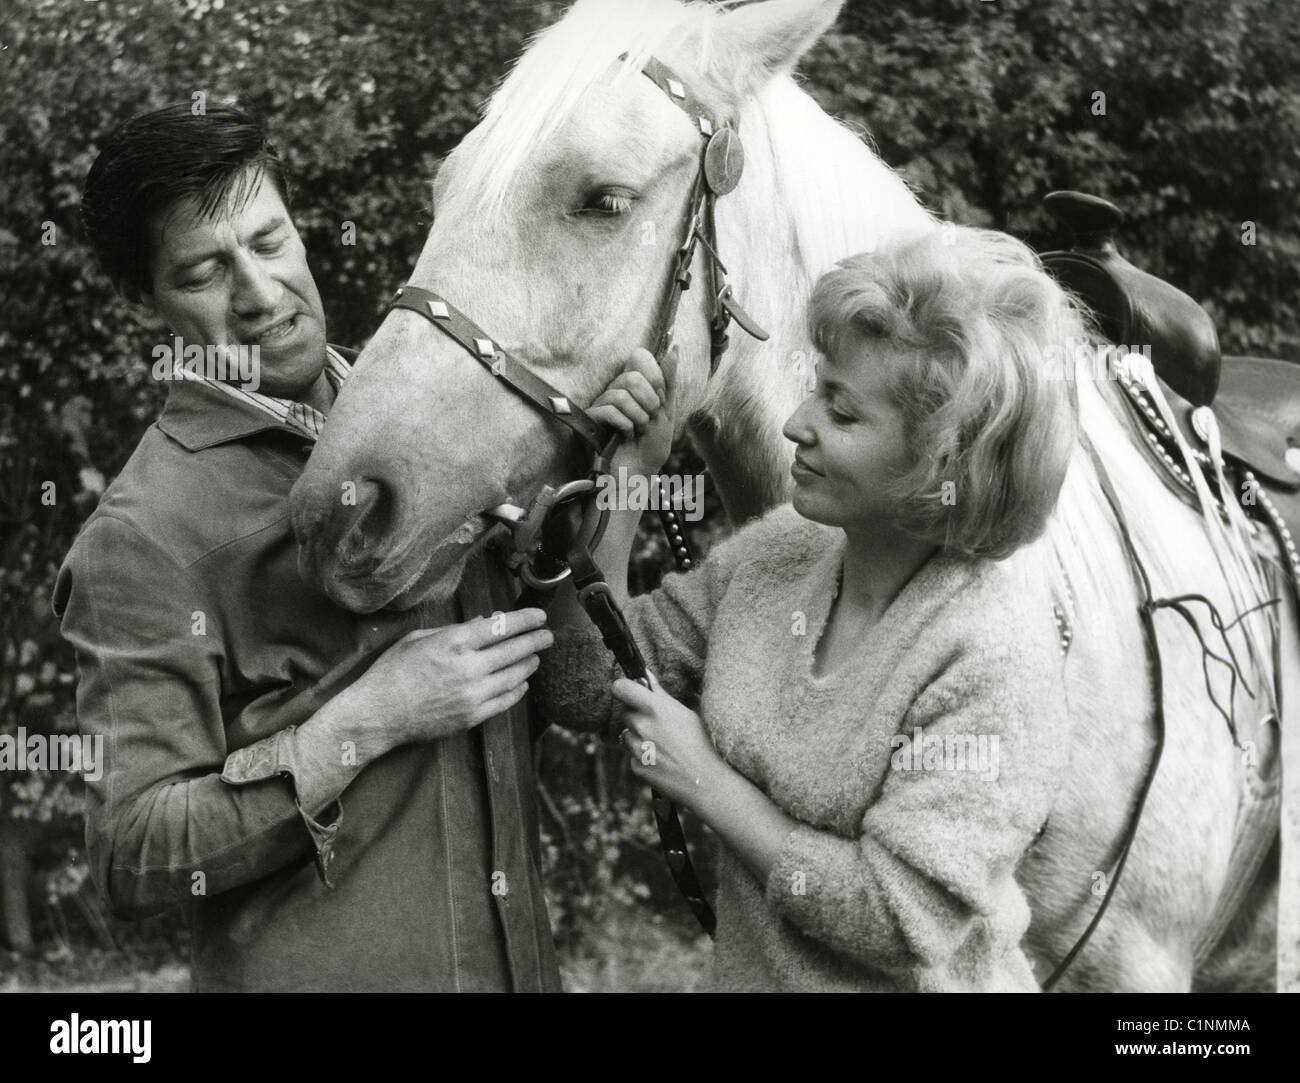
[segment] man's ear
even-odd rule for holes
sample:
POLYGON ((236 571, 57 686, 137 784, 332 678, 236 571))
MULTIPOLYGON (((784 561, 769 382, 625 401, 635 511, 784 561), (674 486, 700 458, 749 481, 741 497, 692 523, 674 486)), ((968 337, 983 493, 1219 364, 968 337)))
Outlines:
POLYGON ((731 11, 717 20, 712 28, 714 64, 720 67, 731 66, 732 71, 712 71, 711 75, 743 99, 754 96, 774 77, 791 72, 802 57, 835 22, 845 0, 764 0, 731 11))
POLYGON ((167 332, 168 327, 166 321, 159 311, 154 294, 150 291, 143 291, 131 286, 122 286, 118 292, 136 323, 146 330, 155 333, 167 332))

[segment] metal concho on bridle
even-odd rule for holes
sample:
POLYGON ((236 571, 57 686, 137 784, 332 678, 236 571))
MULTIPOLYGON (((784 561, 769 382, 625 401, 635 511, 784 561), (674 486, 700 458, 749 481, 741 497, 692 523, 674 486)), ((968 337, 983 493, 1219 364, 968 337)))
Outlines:
MULTIPOLYGON (((514 504, 499 505, 489 513, 510 526, 515 548, 506 561, 531 591, 549 591, 572 574, 582 604, 627 676, 648 684, 644 661, 591 553, 603 534, 608 515, 587 498, 582 525, 559 571, 548 575, 537 567, 546 520, 559 506, 593 495, 597 476, 608 473, 610 461, 622 438, 617 431, 599 421, 511 355, 447 299, 422 287, 407 285, 398 290, 389 307, 415 311, 456 342, 520 398, 572 432, 592 450, 593 464, 589 477, 555 488, 546 484, 526 510, 514 504)), ((736 301, 717 253, 714 200, 736 188, 744 168, 744 150, 734 126, 717 124, 671 69, 652 56, 641 71, 689 116, 704 141, 686 213, 684 238, 675 255, 652 348, 660 365, 671 347, 681 297, 691 284, 691 268, 699 245, 704 247, 712 310, 710 318, 710 374, 714 373, 728 345, 727 329, 733 320, 759 341, 769 338, 736 301)), ((652 789, 652 805, 669 870, 700 924, 712 937, 716 923, 693 866, 675 805, 652 789)), ((693 566, 689 548, 671 507, 661 500, 660 515, 679 571, 693 566)))

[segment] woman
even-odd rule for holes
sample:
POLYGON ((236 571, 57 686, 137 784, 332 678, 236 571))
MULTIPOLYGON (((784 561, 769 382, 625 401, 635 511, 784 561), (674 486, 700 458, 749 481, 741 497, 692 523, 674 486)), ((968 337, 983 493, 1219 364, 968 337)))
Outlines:
MULTIPOLYGON (((786 421, 784 435, 795 443, 793 500, 731 536, 698 568, 627 604, 628 620, 656 678, 653 691, 621 678, 609 686, 608 657, 568 594, 551 614, 563 627, 539 675, 542 700, 552 717, 597 726, 616 708, 634 773, 708 823, 721 841, 713 986, 728 990, 1037 990, 1021 944, 1030 913, 1013 873, 1047 817, 1068 750, 1060 647, 1046 585, 1007 557, 1042 533, 1077 441, 1073 387, 1043 362, 1081 329, 1070 303, 1019 241, 991 232, 963 228, 945 237, 939 231, 844 261, 817 284, 809 309, 814 343, 824 356, 815 393, 786 421), (699 696, 698 714, 679 702, 699 696)), ((650 430, 634 447, 635 468, 653 472, 667 455, 664 434, 649 422, 659 394, 639 375, 599 403, 605 417, 650 430)), ((608 569, 625 567, 630 539, 623 524, 612 531, 598 559, 608 569)))

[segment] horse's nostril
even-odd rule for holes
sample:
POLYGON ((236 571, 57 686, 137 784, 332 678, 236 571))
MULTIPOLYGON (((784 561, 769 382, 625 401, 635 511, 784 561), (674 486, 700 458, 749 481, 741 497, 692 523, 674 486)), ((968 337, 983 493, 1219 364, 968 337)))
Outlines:
POLYGON ((340 562, 354 568, 372 558, 392 529, 394 502, 392 489, 380 479, 364 478, 350 491, 345 485, 342 498, 344 509, 344 529, 336 546, 336 555, 340 562))

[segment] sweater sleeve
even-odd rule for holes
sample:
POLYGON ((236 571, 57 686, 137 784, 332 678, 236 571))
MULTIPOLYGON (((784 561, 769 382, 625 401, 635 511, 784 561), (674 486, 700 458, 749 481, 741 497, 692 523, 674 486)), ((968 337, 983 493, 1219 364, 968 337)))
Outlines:
MULTIPOLYGON (((625 610, 626 621, 650 669, 670 696, 692 704, 699 699, 710 632, 716 612, 737 571, 765 547, 765 540, 775 532, 784 532, 797 517, 786 504, 744 527, 717 545, 700 565, 686 573, 668 573, 658 589, 631 599, 625 610)), ((608 723, 614 706, 610 686, 621 672, 591 623, 584 620, 579 626, 557 628, 555 645, 543 654, 541 666, 532 681, 536 689, 535 700, 549 720, 562 727, 585 732, 601 732, 608 723)))
MULTIPOLYGON (((1054 644, 1032 643, 1029 657, 1020 649, 1028 637, 1013 634, 1000 644, 958 653, 916 699, 891 742, 891 763, 875 801, 869 805, 854 839, 802 824, 789 833, 765 885, 769 905, 811 937, 884 973, 944 966, 983 921, 1024 924, 1028 910, 1014 878, 1014 869, 1047 817, 1068 747, 1067 719, 1054 644)), ((1018 941, 1023 928, 1010 930, 1018 941)))

